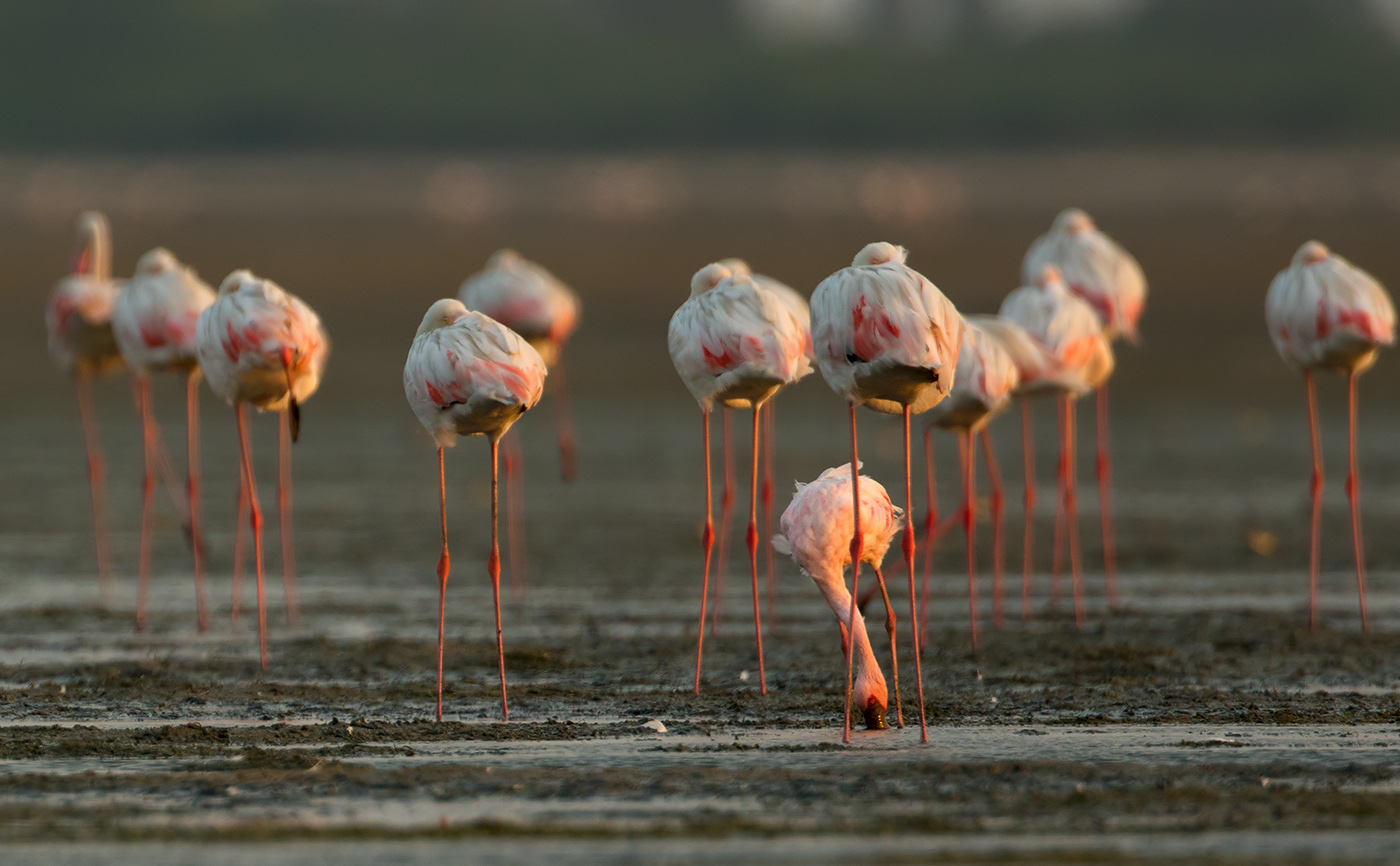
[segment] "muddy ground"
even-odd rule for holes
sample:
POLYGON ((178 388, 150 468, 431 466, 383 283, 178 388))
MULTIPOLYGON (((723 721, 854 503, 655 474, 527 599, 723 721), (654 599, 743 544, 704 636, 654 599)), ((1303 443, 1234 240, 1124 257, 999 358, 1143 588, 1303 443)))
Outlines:
MULTIPOLYGON (((894 239, 966 311, 990 309, 1013 284, 1021 250, 1053 215, 1038 200, 982 203, 970 178, 963 211, 907 222, 816 214, 589 219, 513 213, 464 227, 418 214, 300 211, 290 217, 212 210, 114 216, 118 272, 154 243, 165 243, 211 278, 247 263, 302 294, 323 313, 336 345, 324 390, 307 404, 295 456, 300 622, 287 622, 275 519, 267 536, 270 669, 259 672, 251 579, 243 583, 240 620, 230 622, 234 455, 230 413, 206 396, 203 412, 212 629, 197 633, 188 554, 168 502, 160 503, 150 630, 133 632, 139 442, 125 383, 114 379, 99 391, 118 575, 104 600, 95 581, 82 450, 68 383, 46 363, 39 326, 43 293, 66 258, 67 226, 49 213, 3 209, 0 416, 0 834, 18 862, 100 862, 106 848, 31 843, 300 840, 306 847, 236 849, 293 862, 372 862, 383 857, 580 862, 882 859, 1056 862, 1171 859, 1382 859, 1400 837, 1400 543, 1400 463, 1389 443, 1400 371, 1385 359, 1362 383, 1361 446, 1372 633, 1360 632, 1342 481, 1344 430, 1336 383, 1323 382, 1324 437, 1331 474, 1324 526, 1322 629, 1309 633, 1305 603, 1307 445, 1299 381, 1273 356, 1260 322, 1266 283, 1302 240, 1316 235, 1397 286, 1396 212, 1367 202, 1241 210, 1091 191, 1101 222, 1137 252, 1152 283, 1143 347, 1123 350, 1113 392, 1120 606, 1106 609, 1089 441, 1080 454, 1089 624, 1076 631, 1063 590, 1051 607, 1049 564, 1053 453, 1050 407, 1039 407, 1037 555, 1029 622, 1020 613, 1020 450, 1014 415, 993 425, 1008 489, 1004 628, 994 628, 988 503, 977 528, 982 648, 971 651, 962 538, 947 536, 936 548, 923 669, 930 744, 918 745, 905 575, 893 553, 885 567, 898 600, 904 728, 840 743, 841 657, 834 623, 803 575, 776 557, 776 607, 764 609, 768 695, 759 695, 740 516, 735 516, 720 630, 707 641, 702 694, 692 695, 702 499, 698 414, 665 358, 665 323, 699 264, 735 253, 807 290, 872 238, 894 239), (488 585, 485 447, 472 440, 448 455, 453 566, 447 617, 445 723, 431 722, 436 614, 435 460, 398 390, 402 358, 423 308, 504 243, 545 261, 582 291, 586 313, 567 368, 580 444, 580 480, 560 483, 551 398, 518 426, 526 460, 526 563, 503 588, 511 721, 500 723, 488 585)), ((847 458, 841 406, 815 375, 780 400, 777 508, 791 485, 847 458)), ((866 413, 861 430, 866 469, 900 496, 898 426, 866 413)), ((179 386, 164 381, 155 394, 177 462, 183 457, 179 386)), ((254 424, 264 504, 272 511, 273 426, 266 417, 254 424)), ((936 436, 941 512, 955 508, 952 441, 936 436)), ((214 861, 188 847, 120 848, 142 863, 214 861)), ((1073 200, 1080 175, 1051 160, 1039 170, 1014 162, 1073 200)))

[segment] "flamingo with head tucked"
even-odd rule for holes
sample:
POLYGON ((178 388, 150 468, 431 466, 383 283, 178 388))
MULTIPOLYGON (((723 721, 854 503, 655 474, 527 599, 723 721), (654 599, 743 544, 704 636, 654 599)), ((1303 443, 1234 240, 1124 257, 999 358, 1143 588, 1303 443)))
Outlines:
POLYGON ((95 544, 100 590, 105 599, 109 591, 112 565, 105 507, 105 467, 89 383, 94 378, 120 369, 123 362, 112 328, 112 312, 118 286, 111 280, 111 254, 110 233, 106 217, 97 212, 85 212, 78 218, 78 242, 70 274, 58 282, 49 297, 46 306, 46 323, 49 351, 54 360, 74 378, 84 439, 91 492, 95 544))
POLYGON ((198 319, 196 347, 199 362, 212 391, 234 407, 240 445, 240 478, 250 502, 250 525, 253 534, 259 629, 259 656, 262 669, 267 669, 265 600, 263 591, 262 518, 247 432, 245 404, 280 413, 278 494, 285 591, 289 619, 295 619, 296 603, 292 555, 290 445, 299 438, 301 404, 318 389, 330 351, 330 341, 316 313, 300 299, 269 280, 259 278, 245 269, 232 272, 222 283, 214 303, 205 308, 198 319))
POLYGON ((1277 275, 1267 292, 1266 323, 1271 337, 1282 359, 1303 371, 1306 388, 1312 458, 1309 590, 1310 629, 1318 626, 1317 592, 1320 548, 1320 524, 1323 471, 1313 378, 1314 370, 1332 370, 1346 375, 1348 400, 1348 469, 1345 488, 1349 500, 1362 630, 1370 630, 1366 602, 1365 569, 1359 506, 1359 478, 1357 468, 1357 378, 1376 362, 1380 348, 1394 345, 1396 315, 1392 300, 1378 281, 1317 241, 1309 241, 1297 250, 1289 267, 1277 275))
POLYGON ((502 718, 509 718, 500 605, 500 574, 497 522, 498 442, 525 411, 537 404, 545 387, 546 365, 541 355, 518 334, 482 313, 470 311, 458 300, 445 299, 435 302, 426 313, 411 345, 404 370, 405 395, 416 416, 436 441, 439 467, 442 547, 437 571, 440 589, 437 676, 437 720, 442 721, 443 654, 446 589, 450 568, 447 534, 444 448, 454 446, 458 436, 484 435, 488 440, 491 468, 491 548, 487 563, 494 603, 502 718))
MULTIPOLYGON (((812 295, 812 339, 814 355, 826 382, 849 403, 852 447, 853 597, 857 594, 863 537, 859 514, 859 483, 855 468, 859 464, 855 409, 860 404, 888 414, 902 414, 904 435, 905 514, 911 509, 910 416, 930 409, 951 392, 964 322, 950 301, 925 277, 905 264, 906 250, 888 243, 871 243, 857 254, 851 266, 826 277, 812 295)), ((922 742, 928 742, 922 687, 919 625, 914 572, 914 540, 912 527, 906 523, 902 547, 907 567, 922 742)))

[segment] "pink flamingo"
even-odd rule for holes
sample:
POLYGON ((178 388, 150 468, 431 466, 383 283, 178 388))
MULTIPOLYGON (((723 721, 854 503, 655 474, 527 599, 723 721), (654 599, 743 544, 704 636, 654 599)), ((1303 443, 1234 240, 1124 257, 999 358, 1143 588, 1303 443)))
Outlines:
MULTIPOLYGON (((840 627, 847 666, 843 740, 849 743, 852 700, 862 712, 868 730, 884 729, 887 704, 886 682, 870 645, 863 616, 857 606, 858 575, 854 576, 851 592, 846 591, 844 569, 851 564, 852 549, 847 541, 853 534, 852 466, 845 465, 827 470, 809 484, 798 483, 792 500, 780 519, 781 534, 772 538, 772 547, 790 556, 813 579, 840 627)), ((880 569, 884 556, 904 520, 904 512, 893 505, 885 488, 867 475, 860 478, 858 507, 862 524, 860 558, 874 568, 886 608, 886 625, 892 659, 896 658, 896 619, 880 569)), ((899 692, 896 678, 895 695, 898 716, 899 692)))
MULTIPOLYGON (((1031 245, 1023 262, 1024 285, 1033 285, 1045 264, 1059 267, 1070 290, 1088 302, 1098 315, 1110 340, 1124 338, 1136 346, 1139 339, 1139 322, 1144 309, 1147 292, 1145 276, 1136 260, 1110 237, 1099 230, 1086 212, 1072 207, 1059 214, 1048 232, 1031 245)), ((1110 610, 1116 603, 1116 551, 1112 510, 1112 469, 1109 439, 1107 387, 1096 387, 1096 474, 1098 479, 1107 594, 1110 610)))
MULTIPOLYGON (((1045 352, 1040 360, 1027 363, 1043 367, 1040 373, 1031 375, 1025 386, 1024 396, 1045 393, 1056 395, 1060 437, 1056 515, 1055 546, 1052 571, 1052 603, 1055 596, 1062 542, 1068 534, 1076 623, 1081 629, 1085 624, 1078 534, 1074 426, 1074 401, 1087 392, 1103 387, 1114 369, 1114 359, 1110 341, 1093 309, 1066 286, 1058 268, 1052 265, 1043 266, 1033 284, 1014 290, 1003 300, 999 317, 1022 328, 1045 352)), ((1022 591, 1022 617, 1028 617, 1033 493, 1036 483, 1030 454, 1032 447, 1030 414, 1023 400, 1023 448, 1026 452, 1026 544, 1022 591)))
POLYGON ((299 438, 300 407, 318 388, 330 350, 329 339, 316 313, 301 300, 269 280, 259 278, 246 270, 237 270, 224 279, 215 300, 198 318, 196 346, 199 363, 212 391, 234 407, 240 445, 240 482, 247 492, 254 547, 259 633, 259 654, 262 670, 267 668, 265 600, 263 591, 262 518, 247 431, 245 403, 280 413, 278 502, 281 530, 284 588, 289 620, 296 619, 296 603, 291 512, 290 444, 299 438))
POLYGON ((1309 625, 1313 631, 1318 627, 1318 581, 1323 470, 1313 377, 1314 369, 1333 370, 1346 375, 1348 402, 1348 470, 1345 489, 1349 499, 1362 631, 1369 631, 1366 597, 1364 555, 1360 517, 1357 460, 1357 378, 1375 363, 1381 347, 1394 345, 1395 309, 1385 289, 1371 276, 1315 240, 1300 246, 1288 268, 1278 274, 1268 290, 1265 309, 1267 326, 1276 348, 1285 361, 1303 371, 1306 390, 1312 459, 1309 582, 1309 625))
POLYGON ((189 516, 194 563, 198 628, 202 633, 209 626, 205 601, 203 549, 200 521, 198 422, 198 390, 200 371, 196 350, 196 326, 200 313, 215 300, 214 290, 166 250, 159 247, 145 254, 138 262, 135 273, 116 297, 111 324, 123 356, 136 379, 143 434, 144 466, 136 629, 144 629, 150 567, 150 531, 152 499, 157 473, 156 424, 149 382, 150 371, 183 373, 186 380, 187 447, 188 463, 185 497, 189 516))
MULTIPOLYGON (((905 265, 906 250, 888 243, 871 243, 857 254, 851 266, 826 277, 812 295, 812 339, 815 358, 828 385, 849 403, 852 446, 853 582, 858 580, 860 551, 864 549, 858 506, 860 499, 855 467, 859 465, 855 408, 861 404, 880 412, 903 415, 905 496, 904 513, 911 508, 910 416, 930 409, 951 392, 962 333, 962 319, 952 304, 927 278, 905 265)), ((906 523, 902 550, 908 566, 909 593, 922 742, 928 742, 921 674, 920 629, 915 586, 913 527, 906 523)))
POLYGON ((713 532, 709 434, 709 415, 716 401, 726 408, 753 408, 750 513, 747 533, 761 694, 767 694, 757 577, 757 482, 759 471, 759 420, 761 407, 782 388, 810 373, 802 324, 772 293, 760 287, 750 275, 737 275, 717 262, 700 269, 691 280, 691 294, 671 318, 668 337, 669 349, 675 368, 702 409, 706 483, 706 519, 702 542, 705 557, 694 690, 699 693, 713 532))
POLYGON ((450 568, 447 532, 444 448, 454 446, 458 436, 484 435, 488 438, 491 469, 491 548, 487 564, 494 602, 502 717, 509 718, 500 601, 500 574, 497 519, 498 442, 525 411, 537 404, 542 394, 547 371, 545 359, 519 334, 480 312, 471 312, 458 300, 442 299, 430 306, 415 336, 404 369, 405 396, 417 417, 436 442, 439 467, 442 548, 437 570, 440 589, 437 677, 437 720, 442 721, 443 655, 446 589, 450 568))
POLYGON ((90 387, 91 379, 119 370, 124 363, 112 329, 112 312, 118 286, 111 280, 111 254, 110 233, 106 217, 97 212, 84 212, 77 221, 78 243, 70 274, 58 282, 45 304, 49 355, 74 378, 84 439, 91 493, 94 535, 100 593, 105 600, 109 596, 112 566, 105 506, 105 466, 90 387))

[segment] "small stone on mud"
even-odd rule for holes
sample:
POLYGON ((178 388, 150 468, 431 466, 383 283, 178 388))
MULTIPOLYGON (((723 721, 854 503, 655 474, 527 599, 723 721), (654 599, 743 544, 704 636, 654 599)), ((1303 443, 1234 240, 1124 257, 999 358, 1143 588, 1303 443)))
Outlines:
POLYGON ((742 670, 739 675, 739 679, 743 682, 747 682, 749 679, 749 670, 742 670))

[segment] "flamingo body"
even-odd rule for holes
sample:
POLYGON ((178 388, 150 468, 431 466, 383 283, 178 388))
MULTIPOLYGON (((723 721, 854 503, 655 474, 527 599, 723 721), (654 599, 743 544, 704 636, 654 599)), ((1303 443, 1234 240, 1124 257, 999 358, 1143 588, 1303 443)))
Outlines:
POLYGON ((1145 277, 1136 259, 1111 238, 1099 230, 1087 213, 1077 208, 1069 208, 1058 215, 1049 231, 1032 244, 1023 260, 1023 279, 1027 285, 1033 284, 1045 265, 1055 265, 1060 269, 1070 290, 1090 304, 1101 320, 1111 338, 1123 337, 1134 343, 1138 341, 1138 325, 1144 308, 1147 292, 1145 277))
POLYGON ((526 259, 512 250, 504 249, 493 254, 484 270, 468 278, 461 286, 458 296, 467 309, 482 313, 514 331, 532 345, 550 367, 554 365, 568 337, 577 329, 581 305, 577 294, 542 266, 526 259))
POLYGON ((215 301, 215 291, 162 247, 146 253, 138 262, 136 272, 117 295, 113 308, 112 322, 117 342, 128 365, 135 370, 172 370, 185 371, 197 366, 196 327, 200 314, 215 301))
POLYGON ((999 312, 1000 318, 1019 327, 1043 348, 1050 365, 1048 370, 1023 385, 1023 393, 1064 392, 1079 396, 1103 384, 1113 372, 1114 360, 1111 344, 1094 309, 1086 302, 1071 292, 1055 266, 1045 266, 1031 283, 1012 292, 1004 299, 999 312))
POLYGON ((78 222, 79 244, 71 273, 56 284, 46 303, 46 326, 50 356, 67 372, 99 375, 119 369, 123 362, 113 331, 112 316, 119 285, 110 276, 110 233, 106 218, 96 211, 82 214, 78 222))
POLYGON ((1289 268, 1277 274, 1266 296, 1266 323, 1275 347, 1285 361, 1301 369, 1321 368, 1347 372, 1362 372, 1374 364, 1380 347, 1393 345, 1396 316, 1394 305, 1383 287, 1373 277, 1318 242, 1312 240, 1298 249, 1289 268))
POLYGON ((966 320, 964 324, 953 387, 948 397, 936 406, 933 423, 946 429, 978 431, 997 413, 1006 407, 1019 380, 1017 366, 1011 353, 1006 350, 1000 340, 976 321, 966 320))

